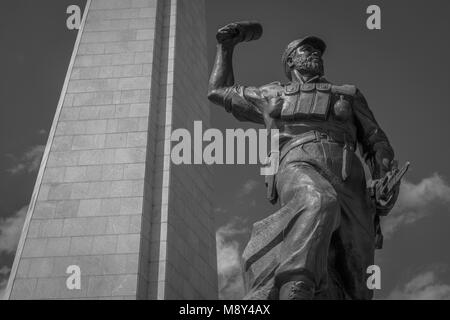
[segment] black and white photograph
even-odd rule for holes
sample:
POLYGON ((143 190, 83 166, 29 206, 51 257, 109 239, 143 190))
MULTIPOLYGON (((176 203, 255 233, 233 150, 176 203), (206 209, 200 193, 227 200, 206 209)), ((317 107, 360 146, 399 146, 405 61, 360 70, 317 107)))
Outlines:
POLYGON ((450 300, 450 128, 450 37, 450 2, 443 0, 376 0, 2 0, 0 4, 0 300, 177 300, 170 308, 178 318, 225 318, 238 315, 263 319, 281 312, 277 300, 450 300))

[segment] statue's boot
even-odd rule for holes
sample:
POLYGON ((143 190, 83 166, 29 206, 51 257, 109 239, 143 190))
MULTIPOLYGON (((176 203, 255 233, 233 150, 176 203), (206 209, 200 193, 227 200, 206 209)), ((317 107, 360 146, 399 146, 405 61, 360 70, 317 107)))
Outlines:
POLYGON ((315 287, 314 283, 306 279, 305 280, 289 281, 282 285, 279 292, 279 300, 312 300, 314 296, 315 292, 315 287))

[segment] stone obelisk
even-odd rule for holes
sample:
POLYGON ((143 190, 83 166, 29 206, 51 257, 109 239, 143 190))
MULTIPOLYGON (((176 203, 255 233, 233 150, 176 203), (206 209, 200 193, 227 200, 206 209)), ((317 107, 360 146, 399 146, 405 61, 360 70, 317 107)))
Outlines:
POLYGON ((215 236, 210 197, 212 188, 209 168, 202 166, 174 166, 170 158, 170 134, 176 128, 192 129, 194 121, 201 120, 205 126, 209 126, 209 111, 206 97, 207 75, 205 0, 88 0, 32 197, 6 292, 6 299, 215 299, 217 295, 217 282, 215 236), (80 268, 80 290, 67 285, 72 265, 80 268))

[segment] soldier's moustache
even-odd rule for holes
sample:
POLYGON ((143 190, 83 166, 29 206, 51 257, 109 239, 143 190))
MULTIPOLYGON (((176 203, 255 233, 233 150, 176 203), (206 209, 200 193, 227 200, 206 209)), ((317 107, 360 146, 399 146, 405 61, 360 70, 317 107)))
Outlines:
POLYGON ((293 57, 294 68, 298 70, 301 74, 305 74, 320 75, 320 76, 324 75, 324 70, 323 61, 320 57, 314 56, 308 56, 307 58, 296 56, 298 57, 293 57))

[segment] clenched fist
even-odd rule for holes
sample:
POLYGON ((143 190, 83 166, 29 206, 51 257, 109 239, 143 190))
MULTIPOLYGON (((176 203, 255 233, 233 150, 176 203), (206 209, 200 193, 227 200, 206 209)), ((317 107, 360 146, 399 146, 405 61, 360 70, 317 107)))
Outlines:
POLYGON ((227 47, 233 47, 239 43, 245 41, 249 41, 256 40, 260 38, 263 32, 262 27, 258 22, 245 21, 241 22, 237 22, 231 23, 219 29, 216 35, 216 38, 219 44, 221 44, 227 47))

